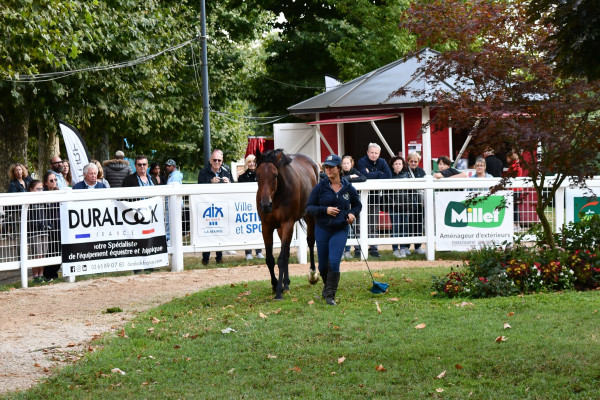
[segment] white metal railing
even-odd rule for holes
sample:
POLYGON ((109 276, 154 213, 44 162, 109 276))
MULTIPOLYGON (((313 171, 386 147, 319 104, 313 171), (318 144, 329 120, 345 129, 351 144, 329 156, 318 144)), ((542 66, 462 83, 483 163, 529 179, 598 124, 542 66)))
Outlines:
MULTIPOLYGON (((46 192, 0 194, 0 271, 21 270, 22 286, 27 287, 27 275, 30 268, 61 263, 61 255, 49 253, 37 258, 28 255, 28 208, 40 204, 58 204, 64 201, 82 201, 108 199, 118 199, 127 200, 158 196, 168 199, 171 230, 171 242, 168 250, 171 255, 171 268, 174 272, 183 270, 183 257, 185 253, 220 250, 243 250, 257 247, 233 242, 219 248, 191 244, 191 228, 194 223, 189 212, 189 196, 201 194, 233 193, 242 198, 254 200, 257 183, 237 183, 233 184, 194 184, 93 190, 65 190, 46 192)), ((354 185, 359 192, 363 206, 356 230, 358 236, 350 235, 347 245, 359 245, 365 250, 371 245, 383 245, 425 243, 427 260, 435 260, 434 197, 434 191, 453 190, 479 190, 486 189, 498 182, 498 178, 482 179, 447 179, 435 180, 429 177, 419 179, 372 180, 354 185), (389 219, 389 208, 393 205, 390 200, 403 193, 418 193, 423 195, 423 208, 414 216, 414 221, 407 217, 410 232, 397 232, 389 219), (377 206, 371 203, 372 198, 378 198, 377 206)), ((548 216, 557 231, 565 222, 565 182, 555 195, 553 206, 548 209, 548 216)), ((306 263, 306 245, 303 229, 297 229, 297 236, 291 245, 299 248, 299 262, 306 263)), ((519 230, 523 231, 537 222, 530 216, 523 218, 530 211, 521 212, 519 230)), ((521 178, 513 181, 511 188, 530 193, 532 185, 521 178)), ((588 186, 600 188, 600 180, 595 179, 588 182, 588 186)), ((534 209, 535 200, 528 200, 534 209)), ((60 249, 55 238, 53 245, 60 249)), ((363 255, 368 256, 368 252, 364 250, 363 255)))

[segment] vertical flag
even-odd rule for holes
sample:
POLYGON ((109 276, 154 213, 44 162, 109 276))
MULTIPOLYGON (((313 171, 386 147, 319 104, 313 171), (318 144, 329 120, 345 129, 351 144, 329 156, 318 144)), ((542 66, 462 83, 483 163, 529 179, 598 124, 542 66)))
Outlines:
POLYGON ((65 122, 59 120, 59 126, 62 133, 69 160, 71 173, 72 174, 73 184, 83 180, 83 167, 89 163, 89 153, 84 142, 76 128, 65 122))

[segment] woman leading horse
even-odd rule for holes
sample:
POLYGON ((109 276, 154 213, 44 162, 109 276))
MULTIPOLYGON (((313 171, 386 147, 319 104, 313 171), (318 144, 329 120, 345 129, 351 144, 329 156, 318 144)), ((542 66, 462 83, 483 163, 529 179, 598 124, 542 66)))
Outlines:
POLYGON ((318 168, 315 162, 308 157, 301 154, 292 154, 286 155, 280 148, 263 154, 257 153, 258 164, 256 170, 256 175, 258 186, 256 201, 262 225, 262 231, 266 254, 266 262, 270 273, 273 290, 276 294, 275 299, 282 299, 283 290, 289 290, 289 277, 288 264, 290 252, 289 248, 293 233, 295 222, 304 217, 307 231, 307 239, 310 255, 310 267, 309 282, 313 284, 318 281, 314 259, 314 245, 315 241, 314 230, 315 222, 313 216, 305 216, 305 210, 308 198, 318 179, 318 168), (274 270, 275 262, 273 255, 273 233, 276 228, 281 241, 281 251, 277 262, 279 273, 279 280, 275 276, 274 270))

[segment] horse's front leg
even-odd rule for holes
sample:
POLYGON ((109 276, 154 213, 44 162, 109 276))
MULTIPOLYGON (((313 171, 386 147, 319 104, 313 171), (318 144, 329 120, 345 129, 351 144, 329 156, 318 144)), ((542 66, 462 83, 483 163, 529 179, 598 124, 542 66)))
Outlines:
POLYGON ((283 298, 283 291, 289 291, 289 286, 290 282, 288 265, 290 252, 290 245, 293 232, 294 222, 284 224, 278 231, 281 241, 281 251, 278 258, 279 280, 276 290, 276 295, 275 299, 280 300, 283 298))
POLYGON ((278 281, 275 276, 274 268, 275 266, 275 260, 273 256, 273 229, 269 232, 263 231, 263 238, 265 246, 266 258, 265 260, 270 273, 272 289, 275 294, 278 281))
POLYGON ((316 284, 319 280, 319 273, 317 272, 314 258, 315 230, 315 222, 314 217, 306 217, 305 215, 305 220, 307 228, 307 242, 309 250, 310 262, 310 269, 309 273, 308 280, 310 284, 316 284))

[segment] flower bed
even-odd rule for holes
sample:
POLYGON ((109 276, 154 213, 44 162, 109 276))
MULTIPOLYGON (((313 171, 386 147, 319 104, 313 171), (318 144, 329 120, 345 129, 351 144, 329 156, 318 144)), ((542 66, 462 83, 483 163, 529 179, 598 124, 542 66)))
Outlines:
MULTIPOLYGON (((600 261, 599 255, 600 227, 600 216, 595 216, 568 226, 560 234, 556 234, 556 243, 560 243, 562 247, 549 248, 539 241, 535 247, 522 242, 520 238, 511 246, 487 247, 470 252, 467 260, 463 260, 463 265, 442 277, 433 276, 433 288, 436 296, 449 297, 481 297, 504 296, 526 293, 574 289, 583 290, 600 288, 600 261)), ((532 231, 540 238, 539 232, 532 231)))

